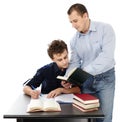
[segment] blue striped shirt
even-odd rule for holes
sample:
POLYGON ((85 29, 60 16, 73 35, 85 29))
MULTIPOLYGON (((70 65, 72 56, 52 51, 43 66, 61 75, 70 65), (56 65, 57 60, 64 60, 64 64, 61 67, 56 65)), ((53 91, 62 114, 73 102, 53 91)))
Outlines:
POLYGON ((67 73, 74 67, 79 67, 88 72, 94 75, 100 74, 109 70, 114 67, 115 63, 114 57, 115 43, 115 34, 113 28, 108 24, 97 22, 91 21, 89 31, 85 34, 78 32, 77 31, 75 35, 73 38, 70 43, 71 51, 71 56, 69 68, 68 67, 67 73))

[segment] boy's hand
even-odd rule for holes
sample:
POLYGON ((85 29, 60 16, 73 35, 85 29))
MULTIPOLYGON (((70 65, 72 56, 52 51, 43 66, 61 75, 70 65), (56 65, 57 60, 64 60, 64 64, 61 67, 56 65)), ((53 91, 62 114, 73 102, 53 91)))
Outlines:
POLYGON ((53 98, 61 94, 62 93, 62 89, 64 88, 58 88, 56 89, 51 91, 47 96, 47 98, 53 98))
POLYGON ((32 90, 30 94, 31 94, 31 98, 36 99, 38 98, 40 94, 40 90, 32 90))

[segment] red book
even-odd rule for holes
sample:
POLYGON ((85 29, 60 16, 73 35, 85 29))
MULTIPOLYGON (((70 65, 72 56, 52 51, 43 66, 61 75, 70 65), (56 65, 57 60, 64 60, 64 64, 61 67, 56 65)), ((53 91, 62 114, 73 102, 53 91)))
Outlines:
POLYGON ((76 108, 82 111, 83 112, 89 112, 94 111, 99 109, 97 107, 88 109, 85 109, 73 103, 72 105, 76 108))
POLYGON ((84 104, 87 104, 98 103, 99 101, 100 100, 96 97, 90 94, 74 94, 74 97, 73 98, 79 101, 84 104))

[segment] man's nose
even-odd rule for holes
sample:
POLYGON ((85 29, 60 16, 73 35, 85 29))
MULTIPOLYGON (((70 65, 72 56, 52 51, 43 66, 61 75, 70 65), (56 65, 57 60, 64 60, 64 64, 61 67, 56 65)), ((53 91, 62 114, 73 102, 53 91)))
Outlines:
POLYGON ((76 26, 76 24, 74 23, 72 23, 72 27, 75 28, 76 26))
POLYGON ((72 27, 75 28, 75 24, 72 24, 72 27))

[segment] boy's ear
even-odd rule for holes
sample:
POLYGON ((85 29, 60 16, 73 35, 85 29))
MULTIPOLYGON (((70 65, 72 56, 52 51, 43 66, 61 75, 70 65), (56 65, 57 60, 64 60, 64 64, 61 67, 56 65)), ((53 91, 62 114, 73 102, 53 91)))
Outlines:
POLYGON ((53 58, 50 59, 54 62, 55 62, 55 59, 53 58))

